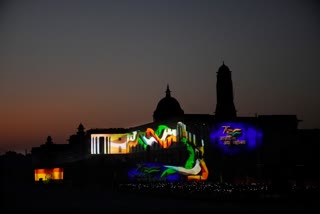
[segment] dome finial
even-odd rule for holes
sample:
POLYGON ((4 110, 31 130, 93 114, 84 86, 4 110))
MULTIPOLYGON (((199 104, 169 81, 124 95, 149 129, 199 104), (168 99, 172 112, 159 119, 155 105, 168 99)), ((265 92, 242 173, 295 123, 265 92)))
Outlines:
POLYGON ((171 92, 169 88, 169 84, 167 84, 166 95, 166 97, 171 97, 171 92))

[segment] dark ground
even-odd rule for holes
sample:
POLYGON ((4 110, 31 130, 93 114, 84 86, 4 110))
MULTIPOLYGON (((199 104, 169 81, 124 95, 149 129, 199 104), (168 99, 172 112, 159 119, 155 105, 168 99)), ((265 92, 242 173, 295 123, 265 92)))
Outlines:
POLYGON ((258 195, 250 196, 221 198, 217 197, 212 198, 196 198, 183 195, 172 196, 165 193, 160 194, 145 194, 130 192, 121 192, 117 190, 98 187, 87 187, 77 188, 69 186, 63 186, 35 185, 23 186, 16 185, 2 187, 2 206, 1 213, 178 213, 204 212, 217 213, 319 213, 320 202, 318 193, 284 194, 278 194, 258 195))

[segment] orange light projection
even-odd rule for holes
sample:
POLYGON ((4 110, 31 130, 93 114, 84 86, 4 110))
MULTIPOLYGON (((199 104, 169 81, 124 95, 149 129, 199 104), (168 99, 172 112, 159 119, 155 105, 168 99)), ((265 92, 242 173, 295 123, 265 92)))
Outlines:
POLYGON ((35 169, 35 181, 39 181, 41 178, 43 181, 52 180, 63 180, 63 176, 64 172, 63 168, 54 168, 52 169, 35 169))

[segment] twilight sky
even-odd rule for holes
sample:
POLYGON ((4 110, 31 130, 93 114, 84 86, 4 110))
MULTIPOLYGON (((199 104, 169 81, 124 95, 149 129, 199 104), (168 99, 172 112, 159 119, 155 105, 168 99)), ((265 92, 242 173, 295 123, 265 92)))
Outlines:
POLYGON ((171 93, 180 103, 185 113, 214 114, 216 102, 216 73, 223 60, 232 72, 235 95, 235 104, 239 116, 252 116, 256 114, 296 114, 301 121, 299 128, 320 128, 320 69, 320 5, 317 1, 305 0, 246 0, 242 1, 214 0, 104 0, 27 0, 1 0, 0 8, 0 155, 9 150, 23 152, 44 143, 48 135, 52 136, 54 143, 66 143, 69 136, 75 133, 80 121, 86 129, 97 128, 126 128, 152 122, 152 115, 159 100, 165 96, 166 84, 170 85, 171 93))

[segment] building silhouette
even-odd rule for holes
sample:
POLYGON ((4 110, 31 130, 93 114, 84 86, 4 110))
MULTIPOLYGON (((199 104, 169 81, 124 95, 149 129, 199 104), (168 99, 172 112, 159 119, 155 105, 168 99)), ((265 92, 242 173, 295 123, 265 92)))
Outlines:
POLYGON ((308 131, 298 130, 299 121, 296 115, 256 115, 252 117, 238 117, 235 106, 231 70, 223 63, 218 70, 216 86, 217 98, 215 115, 207 114, 188 114, 183 111, 177 99, 171 96, 171 92, 167 84, 166 96, 159 101, 153 114, 153 122, 128 128, 93 128, 86 131, 84 127, 80 122, 76 134, 70 136, 68 144, 54 144, 50 138, 50 142, 32 149, 33 168, 47 168, 60 167, 65 169, 65 179, 74 182, 93 183, 109 181, 116 176, 118 180, 125 180, 128 169, 136 164, 147 162, 183 165, 186 159, 190 158, 190 150, 186 149, 187 144, 179 143, 182 137, 186 137, 188 145, 193 149, 195 157, 205 161, 209 175, 207 180, 212 181, 242 182, 259 181, 272 182, 277 187, 285 187, 290 180, 303 185, 304 181, 320 177, 312 168, 314 164, 309 157, 316 158, 315 151, 303 149, 306 135, 310 148, 319 148, 316 144, 319 140, 319 130, 308 131), (176 144, 159 138, 173 133, 176 144), (157 139, 162 145, 147 140, 148 139, 157 139), (164 127, 161 132, 157 132, 158 127, 164 127), (113 170, 105 171, 106 167, 113 170))

